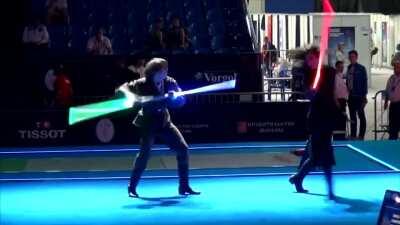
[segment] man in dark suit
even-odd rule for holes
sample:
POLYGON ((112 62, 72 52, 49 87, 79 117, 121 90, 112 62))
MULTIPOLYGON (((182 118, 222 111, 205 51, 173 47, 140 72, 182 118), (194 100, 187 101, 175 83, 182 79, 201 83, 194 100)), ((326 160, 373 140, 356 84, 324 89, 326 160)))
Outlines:
POLYGON ((366 119, 364 109, 367 103, 368 84, 367 77, 367 73, 365 67, 357 62, 358 58, 358 53, 354 50, 349 52, 349 59, 351 64, 348 66, 347 75, 347 86, 349 91, 349 95, 348 104, 350 113, 351 125, 351 138, 363 140, 365 135, 366 129, 366 119), (360 121, 359 135, 357 137, 357 115, 360 121))
POLYGON ((188 158, 188 145, 177 127, 172 123, 168 109, 170 107, 180 107, 184 105, 185 101, 183 96, 176 97, 174 93, 181 91, 176 81, 167 75, 168 69, 168 62, 160 58, 154 58, 145 65, 145 77, 123 85, 118 89, 128 95, 134 94, 139 99, 148 98, 152 98, 153 100, 145 102, 136 101, 133 107, 138 107, 138 114, 132 123, 139 128, 141 134, 140 147, 140 151, 136 158, 134 168, 132 172, 128 189, 128 193, 130 197, 139 197, 136 188, 141 176, 146 167, 150 155, 150 151, 156 137, 162 138, 170 148, 176 151, 177 157, 179 180, 179 194, 183 195, 200 194, 200 192, 193 191, 189 185, 188 176, 189 165, 188 158), (168 93, 168 97, 164 97, 168 93))

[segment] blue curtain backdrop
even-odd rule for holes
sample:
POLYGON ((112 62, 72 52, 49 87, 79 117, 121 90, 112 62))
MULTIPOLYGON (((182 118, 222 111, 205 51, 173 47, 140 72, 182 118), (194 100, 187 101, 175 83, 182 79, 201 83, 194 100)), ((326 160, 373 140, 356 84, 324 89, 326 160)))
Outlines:
POLYGON ((315 0, 266 0, 265 9, 267 13, 305 13, 314 12, 315 6, 315 0), (301 2, 301 4, 298 3, 301 2))

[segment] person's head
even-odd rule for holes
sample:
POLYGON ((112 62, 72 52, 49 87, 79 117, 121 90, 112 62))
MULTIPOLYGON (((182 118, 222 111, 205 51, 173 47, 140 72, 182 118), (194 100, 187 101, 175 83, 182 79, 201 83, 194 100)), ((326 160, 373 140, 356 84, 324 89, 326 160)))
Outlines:
POLYGON ((394 72, 396 75, 400 76, 400 57, 399 59, 395 59, 393 62, 394 72))
POLYGON ((180 21, 179 17, 175 17, 177 16, 173 17, 171 21, 171 25, 174 27, 180 27, 180 21))
POLYGON ((314 70, 318 68, 319 58, 319 53, 320 55, 319 48, 315 46, 313 46, 307 51, 306 56, 306 63, 309 68, 314 70))
POLYGON ((103 35, 104 37, 105 30, 102 28, 98 28, 96 31, 96 38, 98 39, 102 39, 103 35))
POLYGON ((349 56, 349 60, 351 64, 356 64, 358 60, 358 52, 355 50, 350 51, 348 54, 349 56))
POLYGON ((268 37, 266 35, 264 38, 264 43, 269 43, 270 41, 268 37))
POLYGON ((339 73, 343 73, 344 69, 344 63, 341 61, 337 61, 335 64, 336 72, 339 73))
POLYGON ((146 64, 144 74, 145 72, 146 79, 148 79, 156 83, 160 82, 166 78, 168 71, 168 63, 165 59, 159 58, 153 58, 146 64))

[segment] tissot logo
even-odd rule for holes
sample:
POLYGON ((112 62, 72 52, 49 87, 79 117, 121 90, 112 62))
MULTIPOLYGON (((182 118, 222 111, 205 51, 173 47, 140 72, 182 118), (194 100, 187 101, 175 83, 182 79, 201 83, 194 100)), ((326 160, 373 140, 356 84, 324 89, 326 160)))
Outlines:
POLYGON ((41 130, 35 129, 37 130, 18 130, 21 139, 59 139, 64 138, 66 131, 67 130, 41 130))
POLYGON ((195 78, 197 80, 205 80, 210 83, 217 83, 225 81, 233 80, 237 79, 238 74, 235 72, 223 72, 225 71, 220 72, 216 71, 217 72, 200 72, 196 73, 195 78))
POLYGON ((60 139, 64 138, 66 131, 65 129, 50 129, 52 126, 51 122, 46 120, 47 121, 39 121, 35 123, 36 127, 36 129, 30 129, 18 130, 19 135, 21 139, 32 139, 36 140, 55 139, 60 139))

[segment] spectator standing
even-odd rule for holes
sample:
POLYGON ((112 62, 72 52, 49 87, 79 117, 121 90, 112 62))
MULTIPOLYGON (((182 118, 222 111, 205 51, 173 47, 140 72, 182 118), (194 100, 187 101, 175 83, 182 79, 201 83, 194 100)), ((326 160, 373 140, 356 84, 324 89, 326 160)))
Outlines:
POLYGON ((389 140, 397 140, 399 136, 400 126, 400 54, 399 57, 393 59, 392 63, 394 67, 394 74, 388 79, 386 87, 386 93, 385 98, 384 109, 387 109, 389 105, 389 140))
POLYGON ((277 55, 276 48, 269 39, 268 37, 264 37, 264 43, 262 49, 263 63, 264 69, 267 73, 268 77, 272 77, 272 72, 274 67, 274 63, 276 63, 277 59, 277 55))
POLYGON ((367 103, 368 83, 367 73, 365 67, 357 62, 358 60, 358 52, 354 50, 349 52, 349 58, 350 64, 347 70, 347 85, 349 92, 349 97, 348 101, 350 114, 351 124, 351 135, 350 133, 352 139, 358 139, 363 140, 365 135, 366 129, 366 118, 365 114, 364 109, 367 103), (357 116, 360 122, 359 134, 357 137, 357 116))

